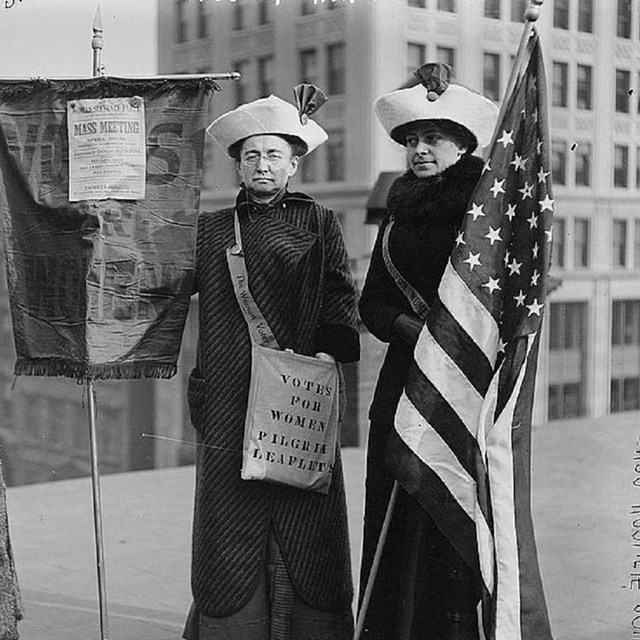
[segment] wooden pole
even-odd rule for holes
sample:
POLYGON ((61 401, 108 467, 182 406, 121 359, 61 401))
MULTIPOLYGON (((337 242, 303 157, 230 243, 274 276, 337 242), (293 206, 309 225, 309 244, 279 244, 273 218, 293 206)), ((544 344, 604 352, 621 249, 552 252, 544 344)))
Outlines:
MULTIPOLYGON (((533 31, 534 24, 538 19, 540 12, 540 8, 545 0, 530 0, 524 15, 526 22, 519 44, 516 56, 504 95, 497 120, 497 125, 501 122, 506 110, 508 101, 515 87, 517 81, 522 72, 527 53, 527 47, 528 41, 533 31)), ((496 128, 489 150, 492 146, 500 132, 496 128)))
POLYGON ((361 634, 363 629, 366 615, 369 605, 384 546, 390 526, 399 487, 399 483, 395 481, 392 489, 380 534, 368 578, 367 583, 358 615, 357 622, 353 638, 353 640, 359 640, 361 634))
MULTIPOLYGON (((99 463, 96 424, 95 388, 93 379, 89 376, 86 381, 90 437, 91 469, 95 541, 100 627, 100 634, 101 640, 108 640, 109 635, 108 622, 106 581, 105 568, 103 526, 99 463)), ((93 27, 93 36, 91 44, 93 51, 93 76, 99 76, 103 74, 102 57, 102 25, 99 4, 96 10, 93 27)))

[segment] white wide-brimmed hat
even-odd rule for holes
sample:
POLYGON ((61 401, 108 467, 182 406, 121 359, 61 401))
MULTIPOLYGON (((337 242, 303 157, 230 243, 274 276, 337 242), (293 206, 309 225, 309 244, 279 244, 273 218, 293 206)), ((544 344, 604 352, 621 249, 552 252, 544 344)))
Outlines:
POLYGON ((301 115, 298 109, 292 104, 273 95, 266 98, 262 98, 240 106, 218 117, 210 124, 206 130, 228 153, 233 145, 249 137, 256 135, 278 135, 294 137, 300 141, 306 148, 305 155, 327 140, 328 136, 322 127, 312 120, 301 115))
POLYGON ((463 126, 476 136, 479 148, 486 146, 491 140, 499 111, 497 105, 484 96, 461 85, 453 83, 449 84, 450 71, 447 66, 440 63, 430 63, 423 66, 415 72, 422 83, 412 87, 397 90, 379 97, 374 101, 374 110, 379 120, 390 137, 400 144, 405 144, 401 134, 405 126, 413 122, 436 119, 441 120, 449 120, 463 126))

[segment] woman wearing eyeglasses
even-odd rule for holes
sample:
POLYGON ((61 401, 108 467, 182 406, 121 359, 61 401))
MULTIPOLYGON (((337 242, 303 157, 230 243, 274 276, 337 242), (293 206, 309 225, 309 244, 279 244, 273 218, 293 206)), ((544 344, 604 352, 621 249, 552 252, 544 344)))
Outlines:
POLYGON ((188 395, 191 419, 197 433, 196 485, 192 561, 193 604, 183 637, 193 640, 294 640, 309 637, 319 640, 350 640, 352 633, 352 588, 345 498, 339 447, 328 495, 241 478, 243 438, 251 372, 251 341, 228 271, 226 249, 234 244, 234 214, 238 220, 251 293, 282 349, 347 363, 359 359, 359 335, 356 326, 356 293, 337 216, 305 194, 288 191, 289 180, 297 170, 299 159, 327 139, 326 133, 291 104, 272 96, 239 107, 217 118, 207 130, 234 160, 242 182, 234 207, 201 214, 197 227, 196 285, 199 296, 199 334, 196 365, 189 379, 188 395))

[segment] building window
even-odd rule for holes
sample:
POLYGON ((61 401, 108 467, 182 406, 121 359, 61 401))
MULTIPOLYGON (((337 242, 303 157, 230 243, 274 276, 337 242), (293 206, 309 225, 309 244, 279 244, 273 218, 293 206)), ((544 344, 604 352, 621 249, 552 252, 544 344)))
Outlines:
POLYGON ((564 62, 553 62, 552 73, 552 106, 557 107, 567 107, 568 101, 568 64, 564 62))
POLYGON ((590 265, 590 220, 586 218, 576 218, 574 221, 574 240, 573 244, 574 254, 574 268, 588 268, 590 265))
POLYGON ((552 266, 559 268, 565 268, 565 249, 566 227, 566 221, 562 218, 555 218, 553 222, 553 236, 552 259, 552 266))
POLYGON ((577 417, 585 414, 586 406, 586 392, 587 320, 587 302, 572 302, 570 303, 551 303, 549 309, 549 401, 548 416, 549 420, 577 417))
POLYGON ((579 0, 578 5, 578 31, 586 33, 593 33, 593 0, 579 0))
POLYGON ((316 182, 318 178, 317 169, 317 154, 313 153, 300 158, 300 177, 302 183, 311 183, 316 182))
POLYGON ((616 35, 621 38, 629 39, 631 36, 631 12, 632 4, 631 0, 617 0, 617 26, 616 35))
POLYGON ((511 0, 511 22, 524 22, 525 20, 524 16, 528 4, 528 0, 511 0))
POLYGON ((319 84, 318 74, 317 57, 317 52, 315 48, 300 50, 299 55, 299 71, 300 81, 304 83, 319 84))
POLYGON ((249 63, 245 60, 233 62, 233 69, 240 73, 240 78, 232 84, 235 90, 235 102, 236 106, 240 106, 248 101, 248 95, 249 85, 247 77, 249 67, 249 63))
POLYGON ((176 43, 182 43, 187 41, 187 32, 186 9, 188 0, 178 0, 176 7, 176 43))
POLYGON ((259 25, 265 25, 271 23, 271 0, 261 0, 258 4, 258 21, 259 25))
POLYGON ((495 53, 484 53, 483 58, 483 92, 485 96, 495 101, 499 101, 501 96, 500 93, 500 55, 495 53))
POLYGON ((455 4, 455 0, 437 0, 437 10, 445 12, 456 12, 455 4))
POLYGON ((450 47, 438 46, 436 50, 436 57, 437 61, 443 63, 448 64, 451 68, 455 70, 455 49, 450 47))
POLYGON ((628 147, 625 145, 614 145, 614 187, 623 188, 628 188, 628 147))
POLYGON ((245 7, 242 0, 237 0, 234 4, 234 30, 243 30, 246 26, 245 22, 246 18, 245 11, 245 7))
POLYGON ((417 70, 426 60, 426 47, 424 44, 412 43, 411 42, 407 44, 407 72, 406 74, 408 78, 413 78, 413 72, 417 70))
POLYGON ((317 4, 314 0, 301 0, 301 15, 310 15, 316 12, 317 4))
POLYGON ((203 39, 208 37, 208 24, 207 15, 205 9, 205 2, 198 2, 197 7, 197 22, 198 38, 203 39))
POLYGON ((345 179, 345 138, 343 129, 334 129, 327 132, 328 136, 328 140, 326 144, 327 154, 327 181, 332 182, 341 181, 345 179))
POLYGON ((615 110, 620 113, 629 113, 630 83, 630 72, 627 70, 616 69, 616 87, 615 110))
POLYGON ((610 411, 617 412, 635 410, 640 409, 640 300, 617 300, 612 303, 612 329, 611 340, 612 346, 610 411))
POLYGON ((257 59, 258 71, 258 87, 259 97, 267 97, 272 94, 274 89, 273 56, 264 56, 257 59))
POLYGON ((636 269, 640 269, 640 219, 636 219, 634 225, 634 264, 636 269))
POLYGON ((345 91, 345 47, 344 43, 335 43, 327 46, 327 90, 330 95, 343 94, 345 91))
POLYGON ((426 8, 426 0, 408 0, 408 6, 412 7, 421 8, 426 8))
POLYGON ((484 16, 488 18, 496 19, 500 19, 501 15, 500 8, 501 0, 485 0, 484 5, 484 16))
POLYGON ((552 175, 554 184, 559 185, 565 185, 566 183, 567 146, 565 141, 554 140, 552 143, 551 157, 552 155, 552 175))
POLYGON ((627 220, 613 220, 612 229, 612 265, 615 267, 625 267, 627 262, 626 258, 627 250, 627 220))
POLYGON ((590 186, 591 166, 591 144, 587 142, 582 142, 577 145, 575 152, 575 186, 590 186))
POLYGON ((568 0, 554 0, 553 19, 553 27, 561 29, 569 29, 569 4, 568 0))
POLYGON ((591 110, 592 106, 592 67, 588 65, 579 65, 577 67, 577 108, 580 109, 591 110))

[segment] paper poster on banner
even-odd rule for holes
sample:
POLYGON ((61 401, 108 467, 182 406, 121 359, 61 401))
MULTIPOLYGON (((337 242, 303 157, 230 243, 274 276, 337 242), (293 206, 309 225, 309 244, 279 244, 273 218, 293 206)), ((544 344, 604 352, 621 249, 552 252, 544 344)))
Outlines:
POLYGON ((69 201, 105 199, 123 199, 130 200, 141 199, 145 197, 146 149, 144 102, 140 96, 135 97, 72 100, 67 103, 67 116, 69 143, 69 201))

